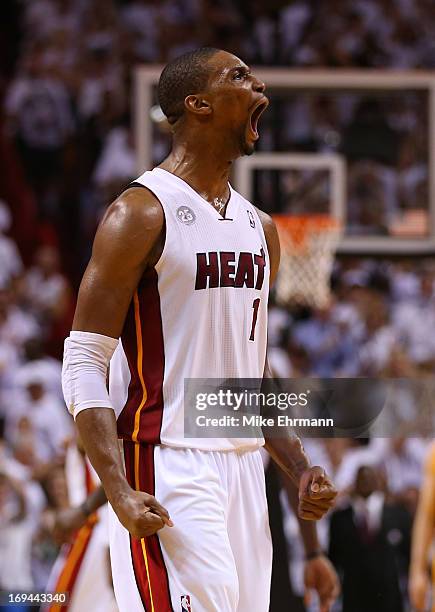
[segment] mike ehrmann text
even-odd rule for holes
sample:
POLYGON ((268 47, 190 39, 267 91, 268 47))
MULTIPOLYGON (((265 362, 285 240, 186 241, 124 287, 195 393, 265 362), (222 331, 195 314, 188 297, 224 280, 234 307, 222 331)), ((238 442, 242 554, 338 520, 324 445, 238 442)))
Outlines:
POLYGON ((276 417, 264 417, 260 415, 244 415, 240 417, 226 415, 219 417, 206 417, 204 414, 196 417, 195 423, 199 427, 272 427, 276 426, 281 427, 334 427, 334 420, 331 418, 292 418, 285 415, 279 415, 276 417))

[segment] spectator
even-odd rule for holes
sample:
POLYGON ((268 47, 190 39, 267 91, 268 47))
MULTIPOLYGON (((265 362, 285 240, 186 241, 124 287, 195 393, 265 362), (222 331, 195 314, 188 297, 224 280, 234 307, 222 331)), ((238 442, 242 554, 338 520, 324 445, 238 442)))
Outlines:
POLYGON ((31 572, 31 527, 28 519, 29 511, 22 483, 3 472, 0 472, 0 589, 7 591, 17 590, 22 591, 32 590, 33 584, 31 572))
POLYGON ((40 328, 38 323, 34 316, 26 312, 14 302, 14 296, 10 289, 0 289, 0 344, 8 344, 17 349, 28 339, 39 335, 40 328))
POLYGON ((389 321, 389 316, 387 305, 383 299, 375 294, 371 296, 370 302, 365 313, 366 336, 365 341, 360 348, 360 356, 362 372, 374 375, 380 372, 386 365, 392 351, 398 342, 398 336, 396 331, 389 321))
POLYGON ((10 86, 5 103, 11 130, 16 139, 29 180, 38 197, 42 212, 50 216, 58 203, 57 198, 59 191, 59 177, 62 172, 62 156, 68 139, 71 135, 74 125, 69 93, 63 82, 43 64, 43 48, 35 46, 24 59, 22 69, 10 86))
POLYGON ((395 548, 400 547, 406 551, 409 547, 410 521, 405 511, 399 506, 387 504, 376 472, 372 467, 363 466, 358 471, 353 493, 347 506, 334 512, 331 519, 330 533, 329 556, 336 567, 343 575, 343 612, 401 612, 404 608, 400 587, 395 548))
POLYGON ((34 311, 44 323, 55 321, 63 318, 67 314, 71 304, 71 290, 68 282, 64 275, 60 272, 60 260, 59 253, 56 248, 48 245, 40 247, 35 256, 34 265, 27 273, 25 278, 26 292, 27 297, 34 311))
POLYGON ((93 177, 93 179, 100 192, 100 201, 105 202, 111 201, 121 192, 123 187, 127 184, 134 178, 136 167, 136 156, 131 131, 127 128, 120 125, 111 130, 107 135, 104 141, 101 155, 96 165, 93 177))
POLYGON ((36 463, 41 464, 48 463, 64 455, 66 442, 73 434, 72 422, 61 401, 46 390, 44 384, 44 374, 40 372, 37 363, 21 372, 20 384, 23 390, 21 406, 15 406, 14 411, 9 413, 8 431, 12 446, 19 449, 23 442, 25 431, 27 439, 32 446, 36 463))
POLYGON ((12 216, 6 203, 0 200, 0 288, 6 288, 12 280, 21 274, 23 266, 20 254, 14 241, 5 235, 10 230, 12 222, 12 216))
POLYGON ((313 312, 313 316, 304 321, 299 322, 294 325, 292 335, 292 340, 310 354, 312 366, 311 374, 317 376, 332 376, 343 368, 346 362, 350 363, 352 359, 353 343, 350 334, 344 332, 345 328, 339 326, 333 317, 332 305, 321 309, 317 309, 313 312))
POLYGON ((23 360, 19 367, 15 369, 15 383, 19 385, 21 380, 28 378, 29 373, 34 369, 37 369, 39 375, 43 381, 45 389, 63 402, 63 398, 61 384, 61 372, 62 366, 60 361, 45 354, 42 339, 40 338, 31 338, 23 344, 22 353, 23 360))

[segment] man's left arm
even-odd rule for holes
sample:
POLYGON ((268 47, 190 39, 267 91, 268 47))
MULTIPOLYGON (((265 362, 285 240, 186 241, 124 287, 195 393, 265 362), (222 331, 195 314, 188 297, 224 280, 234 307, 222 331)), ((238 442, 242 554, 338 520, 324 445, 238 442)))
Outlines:
MULTIPOLYGON (((333 506, 337 491, 322 467, 316 466, 311 467, 309 461, 299 437, 290 433, 285 437, 269 437, 265 430, 265 447, 274 461, 298 488, 299 502, 298 512, 300 517, 306 520, 318 520, 333 506)), ((269 215, 257 209, 261 221, 267 244, 270 264, 270 287, 274 282, 278 271, 280 260, 280 247, 278 234, 275 224, 269 215)), ((273 378, 266 359, 264 374, 264 378, 273 378)))
POLYGON ((319 543, 316 522, 301 519, 298 512, 299 508, 298 489, 282 471, 280 473, 282 486, 285 491, 289 504, 298 521, 300 534, 304 545, 305 555, 304 578, 305 593, 304 598, 305 605, 308 606, 311 600, 311 591, 315 591, 318 595, 320 606, 320 612, 329 612, 340 592, 340 584, 339 579, 334 567, 321 548, 319 543))

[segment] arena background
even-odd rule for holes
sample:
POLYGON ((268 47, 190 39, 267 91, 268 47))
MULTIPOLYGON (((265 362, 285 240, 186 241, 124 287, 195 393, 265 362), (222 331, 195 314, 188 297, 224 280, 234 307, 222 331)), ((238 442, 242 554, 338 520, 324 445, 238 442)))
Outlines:
MULTIPOLYGON (((258 154, 237 163, 232 183, 268 213, 331 215, 341 221, 342 231, 332 269, 330 301, 320 306, 280 305, 271 297, 269 339, 271 364, 281 377, 383 377, 419 379, 432 374, 435 363, 435 304, 434 300, 435 202, 434 160, 435 122, 435 13, 431 0, 375 0, 281 1, 133 0, 3 0, 0 30, 1 99, 0 135, 0 588, 44 590, 58 550, 51 529, 53 513, 70 505, 65 476, 65 452, 75 434, 61 397, 60 370, 63 340, 69 331, 77 288, 90 253, 93 234, 106 206, 141 171, 161 161, 168 151, 169 137, 156 105, 155 86, 162 64, 185 51, 206 45, 230 50, 253 66, 266 83, 272 103, 261 121, 258 154)), ((405 424, 393 439, 305 441, 314 463, 324 465, 336 481, 344 505, 354 489, 359 467, 374 465, 378 489, 391 510, 390 525, 377 555, 394 563, 400 580, 404 610, 410 610, 407 590, 411 532, 431 433, 409 439, 406 426, 418 415, 419 404, 405 392, 397 397, 405 424)), ((302 610, 304 555, 296 522, 276 482, 270 474, 272 526, 287 539, 277 554, 282 580, 273 583, 272 610, 302 610)), ((318 527, 323 546, 343 572, 337 553, 341 540, 327 518, 318 527)), ((387 574, 379 567, 380 585, 387 574)), ((307 609, 317 610, 315 597, 307 609)))

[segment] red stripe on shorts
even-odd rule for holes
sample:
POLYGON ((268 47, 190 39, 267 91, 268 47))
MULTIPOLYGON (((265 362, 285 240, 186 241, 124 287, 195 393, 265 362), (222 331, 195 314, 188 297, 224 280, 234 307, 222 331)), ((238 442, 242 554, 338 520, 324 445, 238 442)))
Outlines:
MULTIPOLYGON (((133 538, 130 534, 130 545, 136 582, 146 612, 173 612, 170 595, 168 576, 162 553, 158 534, 141 539, 133 538)), ((124 441, 124 450, 127 480, 133 488, 154 495, 155 487, 154 462, 154 446, 124 441)))

